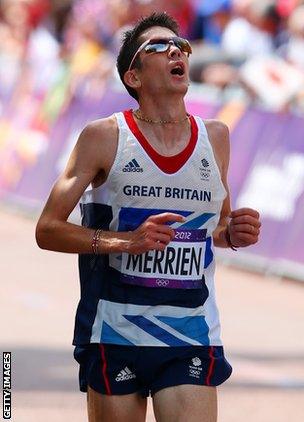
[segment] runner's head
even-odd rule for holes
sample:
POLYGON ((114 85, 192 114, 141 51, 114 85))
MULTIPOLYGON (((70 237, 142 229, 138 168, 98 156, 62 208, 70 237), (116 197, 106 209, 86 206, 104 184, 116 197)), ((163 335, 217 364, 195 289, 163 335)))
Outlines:
POLYGON ((186 74, 187 66, 187 57, 191 52, 191 48, 187 41, 178 37, 178 24, 172 17, 165 13, 154 13, 149 16, 141 19, 132 29, 125 32, 122 45, 117 60, 117 68, 121 79, 124 85, 131 96, 137 100, 139 99, 138 91, 143 85, 161 89, 161 83, 166 87, 170 85, 170 81, 163 78, 165 72, 168 80, 169 72, 175 72, 175 83, 179 80, 186 79, 180 73, 186 74), (181 69, 173 71, 173 66, 178 67, 178 64, 181 69))

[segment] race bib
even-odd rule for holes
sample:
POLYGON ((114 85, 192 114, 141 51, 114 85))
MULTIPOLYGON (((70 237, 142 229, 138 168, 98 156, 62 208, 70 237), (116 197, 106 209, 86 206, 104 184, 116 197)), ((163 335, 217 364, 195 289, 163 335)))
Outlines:
POLYGON ((125 283, 151 287, 182 288, 197 288, 201 287, 204 270, 205 255, 206 247, 206 237, 207 229, 201 229, 189 230, 183 229, 175 229, 175 238, 168 245, 164 251, 158 251, 154 250, 138 255, 133 255, 125 253, 122 254, 121 269, 121 281, 125 283))

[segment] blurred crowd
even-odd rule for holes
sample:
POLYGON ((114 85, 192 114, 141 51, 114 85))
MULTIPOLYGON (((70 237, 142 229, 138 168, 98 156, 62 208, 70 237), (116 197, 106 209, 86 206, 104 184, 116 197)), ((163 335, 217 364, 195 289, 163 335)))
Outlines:
POLYGON ((197 92, 201 92, 202 98, 225 102, 235 99, 276 111, 288 111, 300 114, 304 112, 304 0, 71 0, 0 0, 0 115, 7 101, 17 93, 30 94, 38 98, 49 95, 52 103, 62 104, 69 101, 73 96, 82 95, 90 97, 99 96, 110 81, 116 80, 115 61, 121 38, 122 32, 140 17, 155 11, 165 11, 177 19, 180 25, 181 35, 190 39, 193 46, 193 55, 191 59, 190 76, 197 92))

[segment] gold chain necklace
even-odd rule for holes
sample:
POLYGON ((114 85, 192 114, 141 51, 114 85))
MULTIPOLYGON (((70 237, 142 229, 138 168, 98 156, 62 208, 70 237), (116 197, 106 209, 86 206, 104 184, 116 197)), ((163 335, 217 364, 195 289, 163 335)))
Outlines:
POLYGON ((153 120, 145 117, 140 114, 139 110, 133 110, 133 113, 137 119, 144 121, 148 123, 159 124, 174 124, 181 123, 187 120, 190 116, 187 112, 187 116, 180 120, 153 120))

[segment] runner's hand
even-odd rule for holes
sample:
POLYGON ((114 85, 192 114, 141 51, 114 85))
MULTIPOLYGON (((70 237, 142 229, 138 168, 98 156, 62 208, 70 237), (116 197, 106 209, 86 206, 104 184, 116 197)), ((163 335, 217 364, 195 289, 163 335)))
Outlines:
POLYGON ((230 215, 231 219, 228 230, 229 230, 230 238, 232 244, 236 247, 245 247, 257 243, 259 237, 260 231, 261 223, 259 219, 260 217, 258 212, 250 208, 240 208, 240 209, 232 211, 230 215))
POLYGON ((149 218, 136 229, 132 232, 130 234, 128 249, 128 253, 136 255, 152 250, 156 250, 163 251, 169 243, 169 242, 173 240, 175 236, 175 230, 165 223, 174 222, 184 222, 185 218, 178 214, 168 212, 150 216, 149 218))

